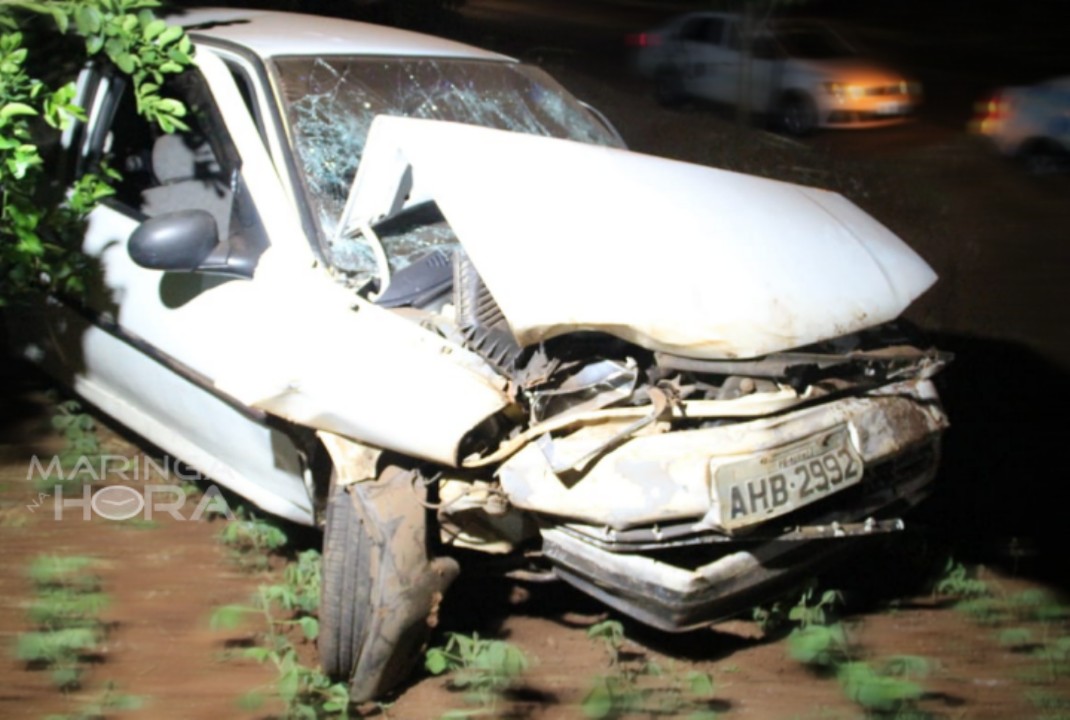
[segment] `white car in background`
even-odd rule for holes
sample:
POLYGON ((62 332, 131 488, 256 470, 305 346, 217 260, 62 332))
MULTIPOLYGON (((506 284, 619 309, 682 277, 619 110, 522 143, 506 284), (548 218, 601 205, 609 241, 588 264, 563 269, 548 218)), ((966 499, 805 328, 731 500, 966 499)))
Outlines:
POLYGON ((931 379, 946 359, 937 351, 914 345, 890 323, 937 279, 927 264, 887 228, 835 193, 629 152, 604 123, 541 71, 495 54, 436 38, 340 20, 249 10, 212 10, 182 16, 196 47, 196 67, 164 88, 189 103, 191 132, 163 136, 137 118, 129 86, 108 70, 86 70, 78 86, 89 119, 64 138, 73 172, 85 172, 107 157, 125 178, 90 218, 82 248, 100 270, 86 298, 54 297, 9 319, 17 347, 119 422, 273 514, 325 529, 319 655, 327 672, 348 679, 355 701, 380 695, 406 677, 462 556, 496 555, 495 567, 567 581, 622 612, 670 632, 699 627, 745 608, 818 562, 855 547, 861 538, 902 529, 901 514, 931 490, 946 421, 931 379))
POLYGON ((742 17, 733 13, 695 12, 676 17, 657 29, 629 37, 638 71, 654 80, 657 96, 664 104, 675 104, 687 98, 698 98, 736 106, 748 97, 743 87, 749 88, 749 111, 772 117, 783 129, 794 134, 806 134, 817 128, 870 128, 898 123, 912 116, 921 100, 921 86, 901 74, 860 57, 844 39, 824 24, 798 20, 768 21, 747 34, 742 17))
POLYGON ((989 138, 1001 153, 1020 160, 1030 174, 1045 175, 1070 171, 1070 75, 1031 85, 1006 87, 995 92, 991 98, 978 106, 978 114, 971 124, 971 129, 989 138))

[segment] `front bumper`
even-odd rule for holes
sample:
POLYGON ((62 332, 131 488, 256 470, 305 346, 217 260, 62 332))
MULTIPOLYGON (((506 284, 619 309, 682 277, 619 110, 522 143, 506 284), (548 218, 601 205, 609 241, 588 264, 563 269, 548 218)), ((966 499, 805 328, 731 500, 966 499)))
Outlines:
POLYGON ((832 506, 805 508, 786 518, 775 530, 764 529, 739 539, 708 531, 696 533, 683 526, 619 533, 587 526, 561 525, 542 529, 543 552, 559 577, 608 605, 647 624, 669 632, 687 631, 734 615, 792 584, 800 575, 857 548, 863 539, 905 527, 897 516, 922 500, 928 494, 939 463, 939 438, 934 438, 868 469, 865 483, 831 499, 832 506))
POLYGON ((879 127, 901 123, 914 117, 918 106, 916 98, 908 95, 894 96, 854 98, 841 98, 834 96, 826 96, 819 101, 820 124, 824 127, 835 128, 864 128, 879 127))
POLYGON ((513 503, 540 517, 543 553, 560 577, 616 609, 662 630, 679 631, 701 626, 736 613, 787 584, 814 565, 858 546, 858 539, 903 527, 897 517, 925 497, 937 472, 941 434, 948 424, 930 380, 911 380, 768 417, 691 430, 678 430, 636 437, 600 457, 577 478, 554 474, 545 455, 570 451, 569 442, 583 444, 582 432, 547 441, 541 449, 530 446, 502 466, 500 478, 513 503), (860 482, 785 511, 728 528, 715 477, 720 466, 763 456, 834 428, 842 428, 864 466, 860 482))

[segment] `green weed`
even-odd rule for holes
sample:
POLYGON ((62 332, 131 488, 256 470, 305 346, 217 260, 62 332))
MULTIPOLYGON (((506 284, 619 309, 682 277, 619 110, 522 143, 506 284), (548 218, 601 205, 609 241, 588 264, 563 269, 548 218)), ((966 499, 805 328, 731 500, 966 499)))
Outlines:
POLYGON ((288 584, 260 587, 252 605, 230 605, 216 608, 209 623, 213 629, 233 629, 249 618, 261 617, 267 628, 266 645, 241 649, 240 656, 273 665, 277 671, 276 679, 270 688, 256 689, 243 695, 239 702, 246 710, 260 707, 267 695, 275 695, 285 704, 285 718, 348 717, 349 698, 347 684, 334 682, 317 668, 301 665, 295 647, 279 629, 288 626, 299 626, 306 641, 314 641, 318 636, 318 619, 303 612, 302 604, 310 601, 313 586, 318 597, 318 574, 312 581, 309 566, 313 556, 303 553, 305 566, 287 574, 288 584), (287 619, 276 618, 274 610, 281 606, 287 612, 287 619), (298 579, 303 582, 297 591, 291 588, 290 582, 298 579), (285 607, 281 601, 287 601, 290 607, 285 607))
POLYGON ((956 603, 955 608, 980 625, 1001 628, 996 635, 997 643, 1016 652, 1028 652, 1039 664, 1018 674, 1021 681, 1036 684, 1050 684, 1070 674, 1070 636, 1065 634, 1070 613, 1070 608, 1050 593, 1040 589, 1029 589, 1013 594, 1004 594, 990 588, 988 595, 968 598, 956 603))
POLYGON ((267 597, 285 610, 310 616, 315 614, 319 604, 321 581, 321 553, 313 548, 298 554, 296 561, 286 565, 283 575, 283 583, 266 587, 267 597))
POLYGON ((1026 691, 1026 697, 1033 706, 1041 710, 1047 710, 1070 711, 1070 698, 1044 691, 1034 690, 1026 691))
POLYGON ((798 601, 787 613, 787 620, 797 625, 788 636, 789 657, 804 664, 819 667, 832 667, 848 659, 849 649, 846 633, 841 624, 829 624, 837 607, 843 604, 842 594, 836 590, 827 590, 815 601, 816 587, 812 584, 803 590, 798 601))
POLYGON ((931 672, 932 662, 920 656, 903 655, 868 661, 859 660, 843 625, 833 621, 836 609, 843 603, 842 593, 832 590, 823 592, 817 600, 815 586, 810 586, 803 591, 798 602, 788 611, 788 620, 797 624, 787 639, 789 656, 796 661, 835 674, 846 695, 864 709, 867 716, 892 717, 901 720, 928 718, 928 714, 917 708, 916 703, 924 696, 924 689, 917 679, 927 676, 931 672))
POLYGON ((794 629, 787 639, 789 657, 798 662, 815 667, 832 668, 849 658, 849 646, 847 636, 843 626, 837 623, 832 625, 814 625, 794 629))
POLYGON ((98 479, 92 469, 98 465, 102 449, 95 422, 91 415, 83 411, 77 400, 66 400, 56 404, 51 423, 53 428, 62 435, 64 443, 58 457, 62 473, 57 477, 53 476, 39 477, 35 484, 38 491, 48 491, 58 484, 67 489, 80 487, 87 482, 98 479))
POLYGON ((449 673, 448 686, 452 689, 463 691, 468 702, 478 707, 474 709, 448 711, 443 718, 455 718, 481 715, 494 716, 504 693, 512 687, 529 666, 529 660, 520 648, 505 641, 481 639, 475 632, 470 636, 450 632, 444 646, 430 649, 425 654, 425 668, 434 675, 449 673))
POLYGON ((62 689, 79 686, 83 668, 83 658, 95 653, 103 637, 104 627, 98 616, 109 600, 107 596, 100 592, 100 579, 89 571, 95 562, 90 558, 81 556, 42 556, 35 559, 28 570, 36 589, 36 594, 30 605, 29 614, 35 630, 20 634, 16 646, 16 657, 30 665, 49 669, 54 684, 62 689))
POLYGON ((935 595, 947 596, 959 598, 979 598, 989 596, 992 592, 988 583, 979 577, 974 577, 965 565, 949 558, 946 564, 942 575, 935 584, 933 590, 935 595))
POLYGON ((144 698, 140 696, 130 695, 119 691, 115 683, 109 681, 105 686, 104 690, 94 696, 76 712, 71 714, 51 715, 47 716, 45 720, 101 720, 116 712, 140 709, 144 702, 144 698))
POLYGON ((617 718, 632 714, 650 717, 686 717, 692 720, 707 720, 717 716, 710 706, 714 698, 714 685, 712 677, 706 673, 695 671, 680 674, 673 666, 667 671, 655 662, 647 660, 641 655, 622 655, 624 639, 623 626, 618 621, 610 620, 592 626, 588 631, 588 637, 602 644, 609 660, 610 672, 596 677, 582 704, 582 711, 586 717, 602 719, 617 718))
POLYGON ((288 539, 283 530, 271 522, 239 510, 238 518, 227 523, 219 535, 220 539, 231 551, 231 556, 242 568, 250 570, 266 570, 269 565, 269 554, 287 545, 288 539))

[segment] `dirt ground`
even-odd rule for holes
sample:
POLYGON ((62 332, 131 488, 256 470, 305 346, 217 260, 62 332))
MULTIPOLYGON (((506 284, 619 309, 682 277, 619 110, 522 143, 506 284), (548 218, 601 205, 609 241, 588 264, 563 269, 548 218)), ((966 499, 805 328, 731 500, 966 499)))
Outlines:
MULTIPOLYGON (((1061 715, 1037 702, 1037 692, 1070 698, 1070 680, 1064 675, 1037 681, 1035 659, 925 592, 916 575, 891 571, 916 555, 920 566, 940 552, 997 566, 986 575, 1006 594, 1033 587, 1063 593, 1070 578, 1063 537, 1065 493, 1049 467, 1066 429, 1053 416, 1070 396, 1070 294, 1067 283, 1070 264, 1070 178, 1032 180, 962 130, 964 123, 897 128, 859 136, 825 135, 801 142, 735 124, 721 110, 693 105, 674 110, 659 109, 639 82, 610 83, 552 48, 502 48, 543 64, 570 89, 605 112, 636 150, 841 191, 896 232, 929 261, 942 278, 907 316, 958 357, 943 378, 942 392, 951 418, 939 494, 911 523, 920 533, 895 554, 862 556, 824 584, 848 591, 849 632, 862 658, 914 654, 936 661, 921 708, 937 718, 1053 718, 1061 715), (898 593, 872 590, 872 578, 885 572, 903 580, 898 593)), ((219 605, 245 602, 266 577, 237 569, 218 542, 219 522, 177 522, 163 517, 152 528, 71 517, 56 522, 45 509, 30 510, 37 496, 26 477, 30 455, 53 453, 58 446, 39 398, 40 381, 10 371, 3 376, 5 408, 0 409, 0 672, 0 718, 70 713, 108 681, 146 700, 143 708, 123 715, 148 718, 270 717, 281 708, 268 704, 252 712, 240 709, 236 700, 247 691, 273 682, 270 668, 223 658, 229 644, 245 636, 208 630, 208 616, 219 605), (110 626, 104 650, 87 672, 86 690, 67 697, 52 689, 46 674, 15 660, 10 649, 28 626, 25 608, 33 590, 25 571, 35 556, 53 554, 91 554, 111 603, 103 613, 110 626)), ((522 690, 496 715, 544 720, 575 718, 594 677, 608 671, 605 651, 586 636, 586 628, 607 616, 600 606, 563 586, 522 585, 462 574, 443 610, 443 628, 506 639, 522 648, 533 661, 522 690)), ((714 677, 717 709, 730 719, 855 718, 862 714, 833 679, 814 674, 789 658, 783 637, 763 637, 755 624, 741 620, 673 638, 625 623, 631 649, 681 672, 697 669, 714 677)), ((389 704, 365 709, 382 717, 421 720, 466 705, 441 679, 420 674, 389 704)), ((110 433, 111 448, 132 455, 143 449, 110 433)), ((652 252, 654 271, 668 272, 685 258, 659 258, 652 252)))
MULTIPOLYGON (((43 457, 59 450, 59 438, 48 425, 48 405, 37 391, 21 396, 19 420, 6 422, 0 453, 0 644, 0 718, 33 718, 78 711, 108 683, 143 700, 142 708, 107 717, 180 718, 280 718, 282 706, 271 700, 254 710, 241 709, 240 697, 258 688, 270 695, 275 673, 268 667, 227 656, 228 650, 241 646, 256 633, 256 626, 222 631, 209 629, 209 616, 221 605, 248 603, 257 585, 279 581, 280 568, 258 573, 239 568, 217 539, 223 521, 176 521, 165 515, 148 524, 82 518, 80 510, 67 508, 57 521, 52 498, 39 495, 29 478, 31 455, 43 457), (111 601, 102 614, 108 628, 102 651, 89 662, 82 690, 64 694, 53 688, 45 671, 27 666, 11 654, 19 633, 31 629, 26 610, 34 589, 26 573, 33 559, 43 555, 87 555, 98 561, 93 570, 111 601)), ((900 655, 921 656, 933 663, 919 717, 991 719, 1045 717, 1028 698, 1040 692, 1070 702, 1070 678, 1037 678, 1038 661, 1020 649, 1001 646, 995 628, 981 626, 922 589, 923 575, 900 569, 931 564, 936 552, 916 537, 888 555, 886 550, 861 556, 843 571, 823 578, 824 587, 841 587, 848 594, 845 619, 856 660, 900 655)), ((524 584, 462 573, 443 610, 443 629, 507 640, 524 650, 532 664, 519 688, 489 716, 554 720, 582 717, 581 707, 596 678, 611 672, 605 648, 587 636, 587 627, 612 616, 596 603, 561 585, 524 584)), ((716 698, 710 706, 727 717, 745 719, 861 718, 862 712, 844 694, 836 680, 811 671, 788 657, 788 645, 782 633, 765 636, 756 624, 742 618, 683 636, 667 636, 626 621, 626 653, 658 663, 672 678, 691 672, 707 673, 714 681, 716 698)), ((395 699, 360 709, 369 716, 410 720, 437 719, 447 710, 471 707, 460 693, 448 691, 444 679, 419 672, 395 699)), ((1007 594, 1044 585, 991 568, 983 572, 993 588, 1007 594)), ((104 429, 106 452, 134 458, 151 451, 104 429)), ((301 655, 314 662, 314 648, 305 645, 301 655)), ((193 505, 188 502, 181 515, 190 517, 193 505)))

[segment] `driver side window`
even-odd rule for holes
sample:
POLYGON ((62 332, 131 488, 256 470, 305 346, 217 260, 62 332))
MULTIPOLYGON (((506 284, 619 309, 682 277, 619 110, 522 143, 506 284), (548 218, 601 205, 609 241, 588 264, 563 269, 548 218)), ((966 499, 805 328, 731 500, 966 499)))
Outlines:
POLYGON ((114 95, 119 94, 111 109, 111 120, 95 154, 105 159, 124 176, 116 187, 115 200, 133 212, 149 217, 184 209, 203 209, 215 218, 222 237, 226 236, 230 228, 235 184, 239 167, 237 152, 233 148, 199 74, 192 72, 166 84, 163 93, 186 102, 188 112, 184 120, 190 130, 167 134, 138 115, 132 84, 112 79, 114 95))
POLYGON ((123 176, 115 185, 116 194, 108 200, 112 206, 139 217, 153 217, 182 210, 197 209, 207 211, 215 220, 220 240, 229 246, 229 257, 250 273, 268 242, 260 217, 241 177, 240 156, 203 78, 197 71, 190 71, 168 81, 161 91, 164 96, 177 98, 185 103, 188 112, 183 119, 189 129, 168 134, 138 114, 132 85, 121 78, 108 78, 112 102, 104 106, 98 126, 91 139, 90 158, 98 162, 102 159, 123 176))

